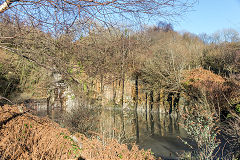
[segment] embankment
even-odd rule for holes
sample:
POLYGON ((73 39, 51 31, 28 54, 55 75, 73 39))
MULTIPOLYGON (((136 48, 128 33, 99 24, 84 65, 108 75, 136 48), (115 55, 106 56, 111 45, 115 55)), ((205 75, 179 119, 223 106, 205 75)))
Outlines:
POLYGON ((130 150, 126 145, 117 143, 115 140, 108 140, 103 143, 100 136, 90 139, 79 133, 73 135, 66 129, 62 128, 57 124, 46 118, 40 118, 31 114, 29 110, 27 110, 22 106, 12 106, 7 105, 0 107, 0 159, 65 159, 127 159, 156 159, 152 156, 150 151, 139 150, 137 146, 134 144, 130 150))

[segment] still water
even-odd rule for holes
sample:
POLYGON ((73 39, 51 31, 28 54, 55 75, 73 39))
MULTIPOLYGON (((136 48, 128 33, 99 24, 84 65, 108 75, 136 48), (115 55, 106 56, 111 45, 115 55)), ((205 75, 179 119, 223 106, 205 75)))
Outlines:
POLYGON ((180 121, 180 116, 174 115, 162 114, 158 112, 153 112, 151 113, 143 111, 128 110, 108 109, 103 109, 98 113, 99 119, 98 130, 97 132, 103 135, 103 136, 118 139, 119 142, 124 143, 129 143, 134 142, 138 144, 140 148, 149 149, 153 152, 156 157, 160 157, 168 159, 176 159, 178 156, 178 154, 191 149, 180 140, 183 139, 191 143, 185 131, 179 123, 180 121))
MULTIPOLYGON (((109 108, 84 108, 79 111, 77 115, 75 114, 74 120, 75 119, 79 118, 81 123, 91 123, 91 127, 89 127, 91 134, 101 137, 103 143, 106 138, 113 138, 118 140, 118 142, 127 144, 136 143, 141 148, 145 149, 149 149, 153 152, 156 157, 161 157, 164 159, 177 159, 178 155, 191 149, 183 143, 182 139, 186 141, 191 144, 192 143, 189 139, 184 129, 181 127, 180 122, 181 116, 176 114, 170 115, 164 113, 154 112, 147 112, 144 110, 134 111, 136 110, 122 110, 121 108, 111 107, 109 108), (85 117, 83 116, 85 113, 85 117), (89 121, 87 120, 92 119, 89 121)), ((64 118, 64 114, 60 111, 56 110, 51 112, 48 116, 55 121, 63 125, 64 118)), ((45 111, 38 111, 37 114, 41 116, 45 116, 47 112, 45 111)))

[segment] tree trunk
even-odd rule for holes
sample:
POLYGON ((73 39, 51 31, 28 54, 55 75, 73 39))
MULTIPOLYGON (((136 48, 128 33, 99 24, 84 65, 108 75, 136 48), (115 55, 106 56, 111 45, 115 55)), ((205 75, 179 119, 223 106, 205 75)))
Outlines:
POLYGON ((174 110, 175 110, 178 115, 179 113, 179 103, 180 97, 180 93, 177 93, 176 97, 174 99, 174 110))
POLYGON ((137 110, 138 104, 138 75, 136 75, 135 80, 135 110, 137 110))
POLYGON ((115 82, 113 80, 113 87, 112 85, 113 89, 113 99, 112 99, 115 106, 116 102, 116 93, 115 82))
POLYGON ((138 144, 139 140, 139 132, 138 119, 138 115, 137 111, 138 105, 138 75, 136 75, 135 84, 135 120, 136 134, 136 141, 138 144))
POLYGON ((169 116, 172 112, 174 103, 174 95, 171 91, 168 95, 168 99, 167 100, 169 103, 169 116))
POLYGON ((51 107, 50 104, 50 98, 51 94, 47 99, 47 115, 50 116, 50 112, 51 108, 49 107, 51 107))
POLYGON ((121 101, 121 105, 123 109, 124 106, 124 94, 125 80, 125 74, 121 75, 123 76, 122 79, 122 90, 121 101))
POLYGON ((124 104, 124 91, 125 79, 125 75, 123 71, 122 76, 122 88, 121 103, 122 109, 121 114, 122 128, 122 139, 125 139, 125 129, 124 114, 123 110, 124 104))
POLYGON ((100 92, 103 93, 103 88, 104 90, 103 86, 104 88, 103 83, 103 75, 101 75, 100 80, 100 88, 101 86, 100 92))
POLYGON ((148 124, 147 111, 148 103, 147 105, 148 101, 148 95, 146 91, 145 96, 145 113, 146 127, 147 132, 148 130, 148 124))
POLYGON ((154 103, 153 96, 153 91, 151 91, 150 94, 150 112, 152 112, 153 106, 153 101, 154 103))
POLYGON ((157 112, 160 113, 160 93, 159 91, 157 98, 156 103, 157 101, 157 112))
POLYGON ((150 94, 150 109, 149 113, 150 117, 150 121, 151 133, 153 136, 154 132, 154 122, 152 113, 153 105, 153 91, 151 91, 150 94))

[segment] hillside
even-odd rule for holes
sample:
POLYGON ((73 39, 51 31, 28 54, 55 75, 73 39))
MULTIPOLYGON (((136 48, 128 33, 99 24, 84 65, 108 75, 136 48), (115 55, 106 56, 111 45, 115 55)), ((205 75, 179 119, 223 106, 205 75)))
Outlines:
POLYGON ((107 140, 104 146, 100 137, 90 139, 81 134, 77 134, 73 135, 66 129, 62 128, 57 124, 46 118, 41 118, 34 116, 27 110, 22 106, 12 106, 6 105, 1 107, 0 108, 0 137, 1 135, 0 144, 0 159, 65 159, 115 159, 113 160, 120 159, 130 160, 137 159, 137 160, 144 159, 154 159, 150 151, 139 150, 137 146, 133 145, 130 151, 127 146, 122 144, 117 143, 115 140, 107 140))

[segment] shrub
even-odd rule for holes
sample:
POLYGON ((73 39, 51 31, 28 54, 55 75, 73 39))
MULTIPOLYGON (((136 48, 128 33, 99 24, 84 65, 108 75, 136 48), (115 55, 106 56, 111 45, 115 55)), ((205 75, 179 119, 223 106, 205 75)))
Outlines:
POLYGON ((62 125, 67 127, 71 132, 78 132, 88 135, 90 134, 89 131, 95 131, 97 126, 98 116, 96 116, 97 113, 99 109, 97 107, 95 108, 85 108, 87 107, 83 105, 79 105, 71 110, 71 112, 63 114, 63 123, 62 125))
MULTIPOLYGON (((218 147, 220 142, 217 138, 218 132, 219 134, 218 123, 218 118, 216 113, 210 111, 210 107, 206 101, 202 101, 205 103, 200 104, 196 104, 193 106, 187 108, 189 109, 186 109, 186 113, 183 114, 183 120, 181 124, 186 131, 187 133, 190 137, 192 139, 196 142, 196 148, 195 146, 191 146, 194 150, 194 154, 192 153, 191 157, 193 157, 197 159, 206 160, 211 159, 215 156, 214 153, 215 149, 218 147)), ((185 145, 187 142, 184 141, 185 145)))
POLYGON ((239 159, 240 157, 240 149, 239 151, 240 145, 240 116, 235 113, 230 111, 230 115, 229 116, 223 124, 222 127, 223 132, 225 136, 224 136, 226 140, 229 145, 230 146, 226 149, 227 155, 227 156, 231 158, 234 157, 239 159))

